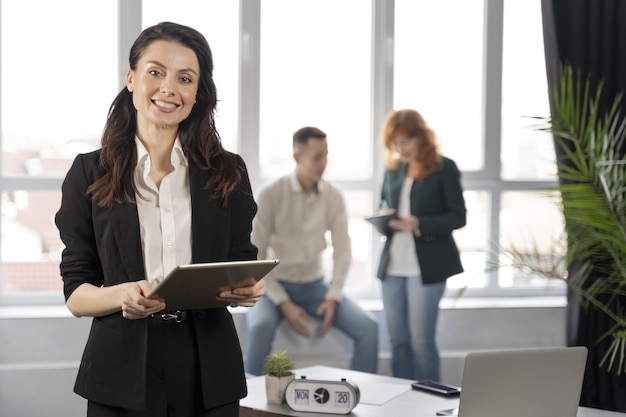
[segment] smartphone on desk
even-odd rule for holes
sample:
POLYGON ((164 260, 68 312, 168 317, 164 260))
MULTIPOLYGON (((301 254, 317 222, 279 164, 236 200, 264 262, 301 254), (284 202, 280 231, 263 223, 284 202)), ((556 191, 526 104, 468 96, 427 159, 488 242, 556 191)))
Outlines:
POLYGON ((461 388, 456 386, 451 385, 432 381, 424 380, 426 381, 417 381, 412 383, 411 385, 413 389, 420 390, 448 397, 459 396, 461 392, 461 388))
POLYGON ((438 416, 458 416, 458 408, 450 408, 452 409, 448 409, 437 411, 436 414, 438 416))

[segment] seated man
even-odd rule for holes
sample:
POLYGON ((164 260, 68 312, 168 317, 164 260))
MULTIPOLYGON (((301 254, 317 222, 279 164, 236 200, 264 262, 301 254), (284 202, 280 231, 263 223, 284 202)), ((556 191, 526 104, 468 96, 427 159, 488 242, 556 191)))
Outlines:
POLYGON ((328 147, 325 133, 315 127, 304 127, 293 134, 293 149, 296 167, 294 172, 277 180, 261 190, 257 197, 258 211, 253 223, 252 241, 259 249, 258 259, 266 259, 270 248, 281 262, 265 279, 265 295, 246 315, 248 332, 246 345, 245 364, 246 372, 255 375, 261 375, 265 357, 269 355, 276 330, 284 317, 293 330, 301 336, 310 337, 308 323, 316 318, 322 321, 317 332, 319 337, 324 336, 332 325, 341 330, 354 341, 354 351, 351 364, 353 370, 375 373, 377 369, 378 355, 378 325, 375 319, 349 298, 343 295, 343 288, 351 261, 351 244, 348 232, 348 218, 343 196, 337 188, 322 178, 327 163, 328 147), (329 283, 324 280, 321 255, 326 248, 325 234, 328 229, 331 233, 333 252, 333 273, 329 283))

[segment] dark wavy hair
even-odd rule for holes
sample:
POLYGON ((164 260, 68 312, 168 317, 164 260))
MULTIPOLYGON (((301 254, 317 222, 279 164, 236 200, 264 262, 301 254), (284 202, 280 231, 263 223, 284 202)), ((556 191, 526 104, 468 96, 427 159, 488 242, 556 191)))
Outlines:
POLYGON ((443 164, 443 158, 439 151, 435 133, 427 124, 419 112, 411 109, 405 109, 403 110, 393 111, 388 114, 384 122, 382 132, 382 142, 385 152, 385 162, 387 167, 391 169, 397 169, 399 161, 397 154, 394 150, 392 142, 396 136, 400 135, 407 138, 415 138, 418 142, 418 147, 419 151, 416 160, 410 165, 408 175, 413 178, 422 179, 441 168, 443 164))
MULTIPOLYGON (((156 41, 165 41, 177 43, 192 50, 198 59, 200 71, 198 90, 195 104, 189 116, 179 125, 178 136, 187 159, 197 168, 210 171, 210 178, 204 188, 213 187, 212 197, 220 200, 225 204, 229 195, 237 188, 241 178, 241 172, 234 159, 223 147, 215 125, 214 115, 217 103, 217 93, 213 78, 213 62, 211 50, 205 37, 195 29, 171 22, 163 22, 143 30, 130 49, 129 64, 131 70, 136 70, 138 62, 149 46, 156 41)), ((131 93, 124 87, 111 104, 101 141, 101 164, 104 174, 87 189, 99 205, 109 207, 115 204, 134 201, 126 186, 129 182, 137 193, 133 175, 137 162, 137 154, 135 139, 137 121, 131 93)))

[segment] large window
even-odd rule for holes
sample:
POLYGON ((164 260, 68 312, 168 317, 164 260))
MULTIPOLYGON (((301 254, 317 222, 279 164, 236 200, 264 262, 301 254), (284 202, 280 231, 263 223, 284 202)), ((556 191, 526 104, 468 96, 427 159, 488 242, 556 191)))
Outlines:
POLYGON ((52 219, 60 203, 60 182, 76 153, 96 150, 109 105, 117 92, 117 6, 115 2, 86 2, 79 0, 23 0, 1 2, 1 19, 0 114, 2 163, 1 172, 1 247, 0 295, 21 295, 34 292, 60 294, 61 284, 58 267, 62 245, 52 219))
POLYGON ((498 261, 494 247, 535 248, 548 255, 563 229, 554 198, 539 191, 555 182, 554 150, 550 137, 537 129, 535 117, 549 116, 539 0, 521 2, 448 0, 437 2, 425 0, 302 0, 192 0, 181 4, 162 0, 127 2, 64 0, 23 0, 1 2, 0 119, 1 178, 0 303, 60 300, 61 281, 57 270, 62 246, 52 219, 60 201, 60 184, 75 154, 96 149, 109 105, 120 88, 128 57, 128 47, 142 29, 160 21, 173 21, 193 26, 206 36, 212 48, 219 99, 217 123, 225 147, 246 157, 254 188, 293 169, 291 138, 295 129, 311 124, 328 133, 330 153, 327 177, 344 189, 348 205, 354 257, 346 289, 358 297, 379 297, 379 288, 375 273, 381 244, 380 237, 363 218, 376 207, 382 172, 378 129, 388 110, 411 107, 421 112, 437 133, 443 153, 456 161, 462 170, 468 213, 468 225, 455 233, 466 272, 448 280, 449 296, 466 287, 465 295, 518 295, 563 293, 543 280, 506 270, 485 272, 486 265, 498 261))
POLYGON ((541 14, 537 12, 541 7, 541 0, 530 0, 522 2, 506 2, 504 8, 502 76, 502 101, 501 105, 502 147, 501 155, 502 165, 502 178, 506 180, 554 179, 556 174, 554 146, 550 134, 539 129, 543 125, 537 118, 544 118, 549 115, 548 91, 544 57, 541 14))
POLYGON ((478 170, 484 167, 484 145, 482 128, 483 58, 483 37, 484 25, 482 1, 449 0, 445 1, 415 0, 396 0, 395 19, 394 84, 393 104, 394 109, 410 108, 418 110, 437 133, 443 153, 454 159, 462 170, 478 170))
POLYGON ((362 179, 371 177, 371 134, 367 120, 370 113, 371 83, 370 71, 371 53, 371 2, 362 0, 324 0, 297 2, 290 0, 263 0, 261 9, 260 122, 260 147, 261 177, 273 177, 293 170, 292 133, 303 126, 316 126, 328 133, 329 149, 329 165, 326 175, 332 179, 362 179))
MULTIPOLYGON (((558 195, 546 193, 540 189, 554 185, 556 178, 555 150, 551 135, 543 130, 546 123, 540 120, 550 115, 542 33, 541 0, 530 0, 523 2, 503 2, 502 70, 501 119, 499 186, 494 189, 494 206, 498 208, 499 215, 498 229, 499 247, 504 251, 541 260, 544 264, 564 252, 564 220, 558 208, 559 202, 558 195)), ((539 294, 562 288, 558 282, 527 274, 523 270, 501 270, 493 284, 494 288, 520 290, 535 288, 539 294)))

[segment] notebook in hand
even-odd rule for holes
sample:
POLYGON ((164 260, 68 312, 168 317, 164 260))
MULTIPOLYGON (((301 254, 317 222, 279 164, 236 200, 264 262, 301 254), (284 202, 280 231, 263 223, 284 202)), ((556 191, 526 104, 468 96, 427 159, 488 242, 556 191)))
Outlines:
POLYGON ((392 233, 393 231, 388 225, 388 221, 397 217, 396 211, 384 214, 378 214, 367 217, 364 219, 369 222, 382 234, 387 235, 392 233))
MULTIPOLYGON (((508 417, 526 417, 533 416, 576 417, 578 409, 587 355, 587 347, 558 347, 470 353, 466 356, 462 380, 462 390, 459 402, 458 417, 486 417, 502 415, 508 417)), ((445 415, 442 410, 438 415, 445 415)))
POLYGON ((152 290, 148 297, 160 296, 166 301, 166 310, 181 310, 215 308, 228 306, 227 302, 216 299, 217 294, 222 291, 255 284, 279 264, 279 259, 261 260, 239 261, 206 263, 183 265, 177 267, 152 290))

